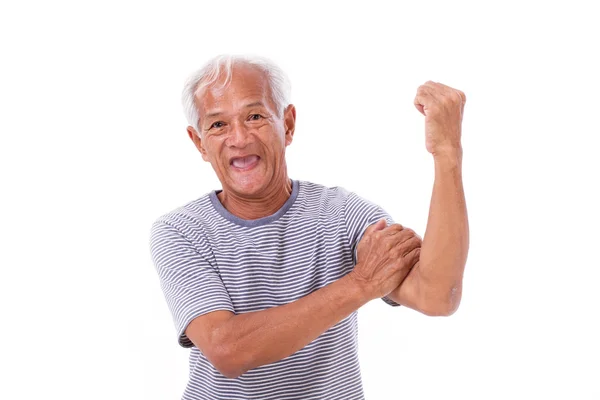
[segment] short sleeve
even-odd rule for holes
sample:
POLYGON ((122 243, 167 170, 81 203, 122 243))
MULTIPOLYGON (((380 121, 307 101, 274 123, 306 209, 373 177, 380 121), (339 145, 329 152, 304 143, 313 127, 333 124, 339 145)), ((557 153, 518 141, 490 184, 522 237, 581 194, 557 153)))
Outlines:
POLYGON ((152 259, 159 277, 161 287, 175 324, 179 344, 183 347, 193 347, 191 340, 185 335, 185 331, 190 322, 196 317, 213 311, 222 310, 234 311, 233 305, 224 285, 217 271, 198 250, 179 230, 167 223, 161 221, 157 221, 152 225, 150 237, 150 248, 152 259))
MULTIPOLYGON (((345 203, 344 211, 344 215, 346 227, 354 263, 356 263, 357 257, 357 246, 361 239, 367 227, 375 223, 384 217, 389 225, 395 223, 390 215, 380 207, 369 201, 353 193, 349 193, 348 197, 345 203)), ((396 307, 401 305, 386 297, 380 298, 387 304, 396 307)))

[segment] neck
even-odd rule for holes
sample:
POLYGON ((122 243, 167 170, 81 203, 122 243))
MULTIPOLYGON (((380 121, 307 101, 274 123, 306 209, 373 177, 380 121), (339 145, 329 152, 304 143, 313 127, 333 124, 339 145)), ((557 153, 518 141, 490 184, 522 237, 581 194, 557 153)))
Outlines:
POLYGON ((282 180, 276 185, 272 186, 265 195, 254 198, 241 197, 234 193, 223 190, 217 196, 224 208, 232 214, 244 220, 254 220, 272 215, 280 209, 290 197, 292 192, 292 185, 290 180, 286 174, 282 180))

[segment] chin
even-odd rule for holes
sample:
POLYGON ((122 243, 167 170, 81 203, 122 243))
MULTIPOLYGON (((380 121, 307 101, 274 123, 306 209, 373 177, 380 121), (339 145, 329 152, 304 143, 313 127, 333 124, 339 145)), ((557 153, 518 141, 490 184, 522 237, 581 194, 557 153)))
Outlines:
POLYGON ((255 197, 259 195, 266 189, 270 182, 270 180, 265 178, 257 179, 254 177, 246 177, 248 178, 237 179, 234 181, 230 181, 231 183, 229 186, 230 190, 234 191, 236 194, 241 195, 247 197, 255 197))

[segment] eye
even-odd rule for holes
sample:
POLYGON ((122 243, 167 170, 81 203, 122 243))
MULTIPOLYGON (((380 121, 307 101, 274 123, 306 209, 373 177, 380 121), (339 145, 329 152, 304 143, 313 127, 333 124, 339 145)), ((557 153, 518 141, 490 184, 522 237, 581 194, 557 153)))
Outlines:
POLYGON ((210 128, 218 128, 216 129, 223 127, 224 125, 224 123, 220 121, 217 121, 212 124, 210 128))
POLYGON ((254 121, 259 120, 263 118, 260 114, 252 114, 249 116, 249 120, 253 120, 254 121))

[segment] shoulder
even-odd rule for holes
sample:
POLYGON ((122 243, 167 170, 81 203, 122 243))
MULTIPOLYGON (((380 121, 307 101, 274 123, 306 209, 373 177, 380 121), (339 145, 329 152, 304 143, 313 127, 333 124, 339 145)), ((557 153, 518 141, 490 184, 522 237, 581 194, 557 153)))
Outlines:
POLYGON ((305 181, 301 181, 302 186, 304 186, 308 197, 317 197, 326 199, 333 204, 339 204, 344 206, 361 208, 366 207, 371 209, 374 208, 380 208, 379 205, 374 202, 367 197, 360 195, 353 191, 341 186, 328 187, 320 184, 305 181))
POLYGON ((333 186, 331 187, 308 181, 300 181, 301 197, 311 202, 319 201, 322 204, 328 204, 333 205, 340 204, 344 204, 352 194, 351 192, 340 186, 333 186))
POLYGON ((355 192, 341 186, 335 186, 329 187, 321 184, 305 181, 300 181, 301 195, 302 201, 314 205, 318 204, 321 209, 328 209, 326 211, 341 210, 343 214, 361 214, 365 213, 370 214, 382 211, 381 207, 367 197, 359 195, 355 192))
POLYGON ((204 227, 212 221, 214 221, 214 209, 211 203, 209 192, 196 199, 188 202, 161 215, 152 222, 151 229, 151 236, 157 232, 165 229, 179 232, 180 235, 193 242, 200 242, 203 235, 204 227))

